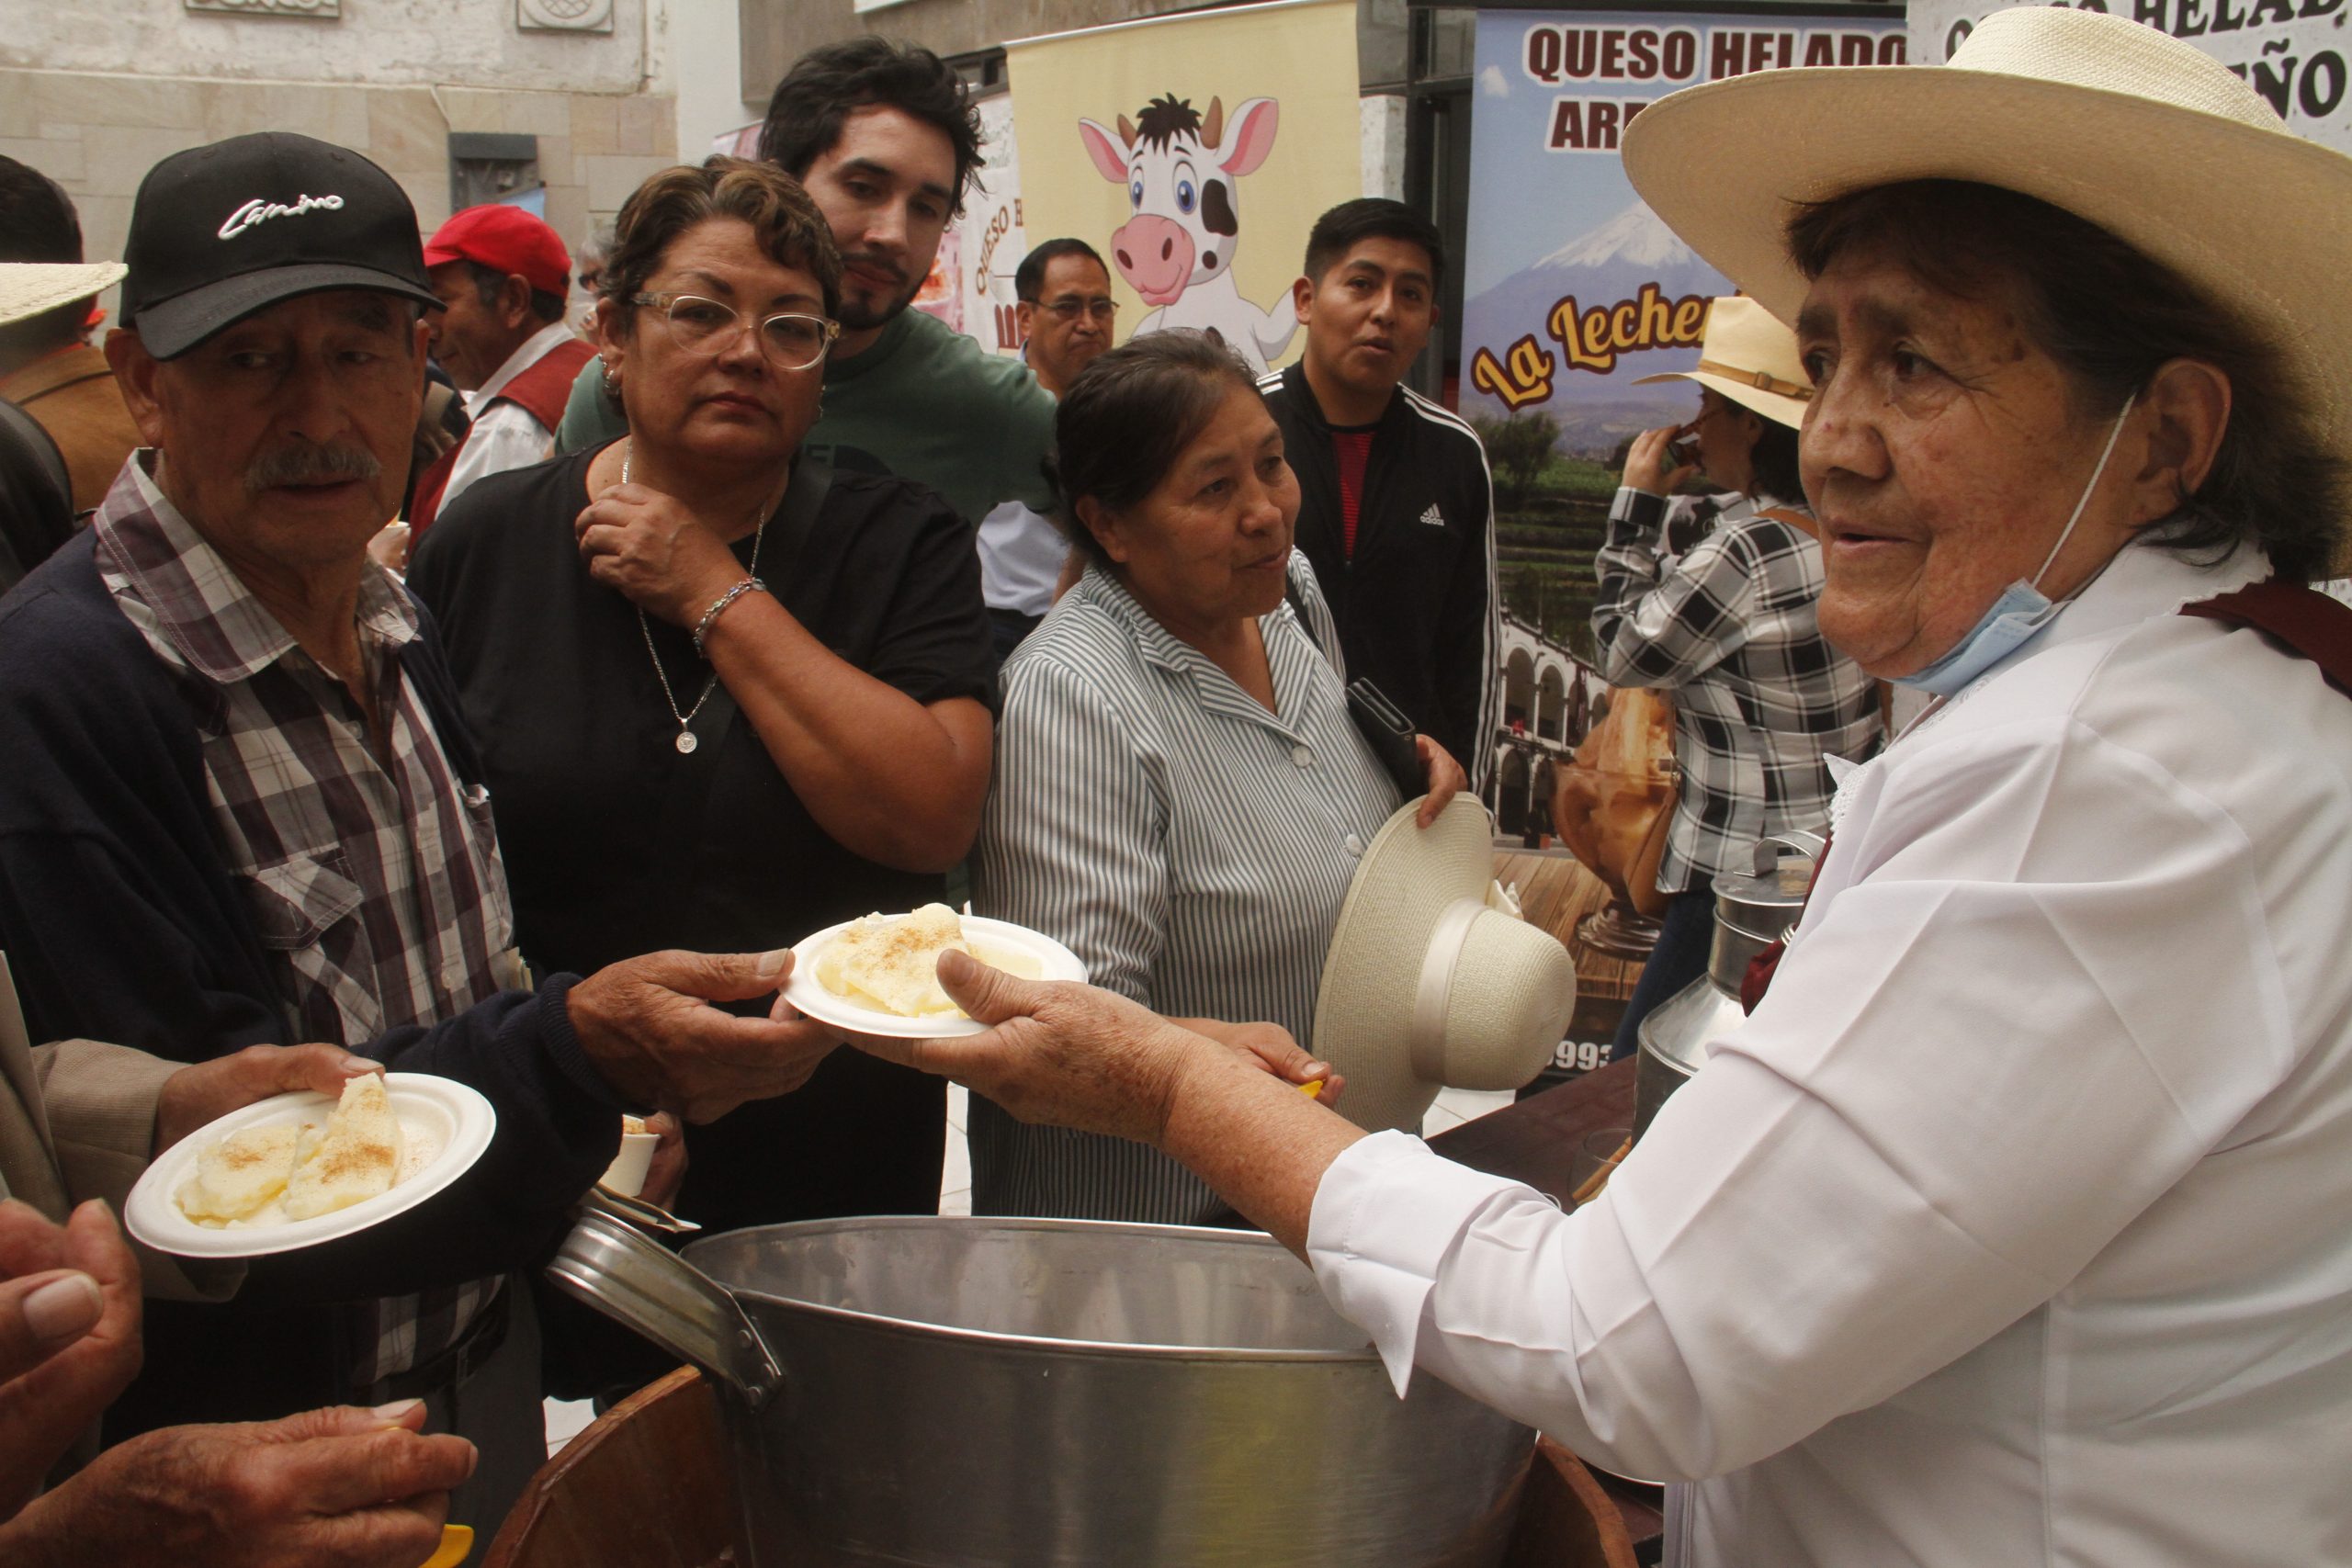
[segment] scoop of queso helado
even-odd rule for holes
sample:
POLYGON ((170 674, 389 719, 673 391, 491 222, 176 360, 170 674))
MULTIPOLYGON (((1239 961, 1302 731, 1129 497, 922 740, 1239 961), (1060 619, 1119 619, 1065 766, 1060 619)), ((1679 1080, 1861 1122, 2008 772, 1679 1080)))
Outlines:
POLYGON ((429 1140, 407 1134, 393 1112, 383 1077, 371 1073, 349 1080, 324 1127, 287 1122, 246 1129, 219 1140, 198 1156, 193 1174, 175 1196, 184 1215, 207 1228, 259 1226, 325 1215, 379 1195, 424 1167, 436 1151, 429 1140))
POLYGON ((815 959, 815 978, 827 991, 862 1007, 902 1017, 965 1016, 937 983, 936 965, 941 953, 960 951, 993 967, 1031 979, 1042 973, 1039 964, 1026 953, 968 939, 956 912, 935 902, 903 916, 869 915, 854 922, 826 945, 815 959))

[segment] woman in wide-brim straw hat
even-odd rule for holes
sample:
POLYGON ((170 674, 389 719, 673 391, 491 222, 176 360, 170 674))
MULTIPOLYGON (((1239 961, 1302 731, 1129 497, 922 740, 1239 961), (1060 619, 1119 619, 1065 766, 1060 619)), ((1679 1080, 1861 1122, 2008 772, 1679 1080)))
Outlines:
POLYGON ((1214 1049, 1088 995, 943 971, 993 1034, 922 1047, 923 1057, 1025 1111, 1155 1138, 1311 1259, 1327 1292, 1403 1374, 1413 1361, 1618 1470, 1687 1479, 1668 1504, 1676 1561, 1720 1563, 2054 1562, 2193 1567, 2352 1562, 2352 697, 2342 608, 2299 586, 2337 547, 2352 317, 2339 273, 2352 244, 2352 161, 2292 138, 2226 70, 2184 45, 2115 17, 2034 6, 1988 17, 1947 67, 1767 72, 1662 99, 1634 125, 1626 162, 1645 197, 1736 284, 1795 320, 1815 388, 1802 442, 1805 486, 1829 544, 1822 625, 1875 674, 1920 683, 1943 700, 1844 786, 1835 844, 1770 994, 1662 1112, 1600 1200, 1564 1216, 1521 1188, 1450 1166, 1401 1134, 1368 1137, 1214 1049))

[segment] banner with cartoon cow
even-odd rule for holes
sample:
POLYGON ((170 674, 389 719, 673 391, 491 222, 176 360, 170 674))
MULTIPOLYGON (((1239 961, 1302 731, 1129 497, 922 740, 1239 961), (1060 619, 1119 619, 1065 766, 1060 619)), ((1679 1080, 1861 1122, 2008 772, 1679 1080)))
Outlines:
POLYGON ((1182 326, 1216 333, 1258 367, 1285 365, 1301 348, 1290 298, 1313 220, 1327 208, 1361 194, 1355 0, 1286 0, 1274 4, 1158 18, 1017 42, 1008 45, 1027 243, 1072 235, 1093 244, 1111 266, 1120 342, 1138 332, 1182 326))

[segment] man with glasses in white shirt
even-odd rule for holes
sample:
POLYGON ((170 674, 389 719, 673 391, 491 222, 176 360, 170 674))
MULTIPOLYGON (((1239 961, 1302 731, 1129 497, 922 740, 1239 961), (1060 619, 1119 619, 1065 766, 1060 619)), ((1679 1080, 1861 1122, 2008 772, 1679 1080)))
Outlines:
MULTIPOLYGON (((1099 254, 1082 240, 1066 237, 1047 241, 1031 249, 1015 270, 1016 318, 1024 342, 1023 357, 1042 389, 1057 399, 1075 376, 1110 345, 1117 307, 1111 296, 1109 273, 1099 254)), ((1069 551, 1064 536, 1048 519, 1015 499, 999 505, 979 522, 978 545, 984 588, 1000 662, 1038 623, 1051 604, 1069 551)))

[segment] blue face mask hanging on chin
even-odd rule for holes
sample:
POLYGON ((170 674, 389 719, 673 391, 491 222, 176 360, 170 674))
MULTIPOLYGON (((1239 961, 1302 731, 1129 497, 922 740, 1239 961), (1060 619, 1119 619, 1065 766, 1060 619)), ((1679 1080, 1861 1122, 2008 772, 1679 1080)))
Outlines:
POLYGON ((2014 581, 1996 600, 1973 628, 1943 656, 1912 674, 1891 678, 1895 684, 1950 699, 2032 638, 2053 619, 2059 607, 2040 591, 2039 584, 2066 544, 2096 489, 2137 397, 2134 391, 2119 413, 2098 463, 2065 526, 2032 580, 2014 581))

